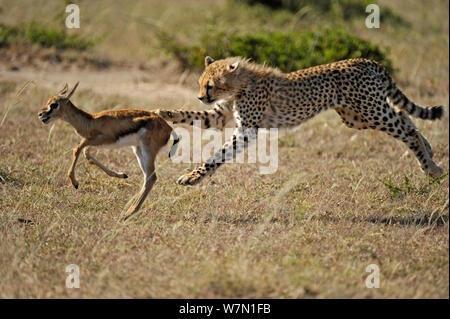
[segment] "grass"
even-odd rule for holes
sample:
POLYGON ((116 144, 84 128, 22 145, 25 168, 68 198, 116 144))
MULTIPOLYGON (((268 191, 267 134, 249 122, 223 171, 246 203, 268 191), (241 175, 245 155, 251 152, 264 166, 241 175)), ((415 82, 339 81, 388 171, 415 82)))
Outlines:
MULTIPOLYGON (((71 71, 55 69, 54 73, 24 73, 31 82, 2 77, 0 83, 0 298, 130 298, 237 298, 449 298, 449 225, 448 221, 449 177, 431 181, 421 172, 412 154, 400 143, 380 132, 350 130, 331 110, 311 120, 294 132, 280 133, 278 172, 272 175, 259 175, 255 164, 226 165, 199 186, 187 188, 176 185, 174 180, 195 165, 171 163, 165 155, 159 158, 157 168, 159 179, 138 216, 126 223, 119 223, 119 216, 132 195, 140 188, 141 172, 131 151, 127 149, 98 151, 97 158, 112 168, 126 172, 131 177, 126 180, 113 179, 81 159, 76 172, 81 187, 77 190, 71 187, 65 175, 71 160, 71 150, 79 140, 67 124, 58 122, 52 127, 43 126, 37 118, 37 111, 60 87, 49 87, 57 74, 72 77, 71 71), (373 262, 381 268, 381 289, 365 288, 366 267, 373 262), (80 289, 66 289, 66 269, 70 263, 80 266, 80 289)), ((171 33, 178 30, 180 36, 192 34, 212 22, 249 29, 263 26, 272 31, 285 27, 295 30, 315 21, 313 15, 302 18, 286 12, 275 12, 267 25, 264 14, 258 18, 250 6, 237 11, 234 3, 201 1, 188 5, 167 5, 167 1, 96 2, 81 2, 81 35, 88 38, 105 37, 91 49, 99 55, 138 62, 152 58, 155 64, 147 79, 163 88, 177 81, 182 74, 174 72, 170 77, 164 72, 166 57, 158 50, 142 18, 160 19, 171 33)), ((392 8, 408 21, 420 21, 408 29, 383 24, 381 30, 368 30, 358 22, 334 22, 355 34, 390 48, 398 85, 413 100, 424 105, 448 105, 448 22, 448 2, 435 0, 432 4, 392 2, 392 8)), ((152 96, 136 97, 132 90, 146 83, 143 79, 107 81, 109 74, 97 71, 99 86, 128 86, 130 94, 99 93, 95 86, 82 86, 72 100, 90 112, 123 105, 143 105, 146 109, 168 104, 165 99, 152 96)), ((61 6, 60 1, 46 1, 33 7, 4 0, 2 17, 5 24, 31 20, 57 27, 52 19, 61 6)), ((449 125, 447 120, 434 122, 415 120, 419 129, 430 141, 437 161, 449 174, 449 125)), ((197 74, 193 74, 182 87, 192 90, 192 99, 187 101, 178 96, 177 86, 170 85, 173 106, 185 105, 186 109, 206 109, 194 101, 197 74)), ((80 72, 83 84, 93 74, 80 72)))
POLYGON ((83 51, 93 46, 95 42, 81 38, 76 34, 67 34, 64 29, 50 28, 40 25, 34 21, 29 22, 31 23, 21 25, 17 27, 0 24, 0 47, 7 47, 14 41, 26 41, 47 48, 53 48, 62 50, 71 49, 83 51))

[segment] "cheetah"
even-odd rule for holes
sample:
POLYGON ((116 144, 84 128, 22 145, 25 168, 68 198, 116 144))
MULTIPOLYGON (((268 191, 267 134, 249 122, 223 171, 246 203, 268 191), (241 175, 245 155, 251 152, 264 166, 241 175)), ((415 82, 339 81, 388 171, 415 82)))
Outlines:
POLYGON ((440 176, 444 170, 433 161, 433 151, 428 141, 418 130, 407 114, 426 120, 441 119, 445 114, 444 106, 422 107, 409 100, 398 88, 384 67, 375 61, 361 58, 349 59, 299 70, 291 73, 283 73, 279 69, 255 63, 241 57, 232 57, 215 61, 212 57, 205 57, 205 69, 199 80, 200 89, 198 99, 206 105, 214 105, 213 109, 201 112, 191 111, 156 111, 162 118, 175 124, 183 123, 192 125, 194 120, 200 120, 203 128, 215 128, 222 129, 229 120, 234 119, 236 128, 231 139, 224 144, 222 148, 202 165, 191 172, 180 177, 176 183, 183 185, 193 185, 201 181, 204 177, 212 175, 226 160, 236 155, 236 146, 239 141, 246 147, 256 138, 258 128, 277 128, 298 126, 323 111, 332 109, 336 111, 346 126, 360 130, 365 129, 373 129, 385 132, 389 135, 404 142, 415 154, 423 171, 433 178, 440 176))

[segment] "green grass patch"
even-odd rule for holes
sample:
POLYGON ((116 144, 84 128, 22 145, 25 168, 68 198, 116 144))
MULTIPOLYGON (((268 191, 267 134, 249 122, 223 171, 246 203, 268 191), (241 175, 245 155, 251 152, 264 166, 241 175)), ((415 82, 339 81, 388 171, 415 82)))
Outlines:
POLYGON ((21 41, 30 42, 46 48, 53 48, 65 50, 66 49, 72 49, 80 51, 86 50, 94 45, 93 41, 82 38, 76 34, 69 34, 63 29, 48 27, 41 25, 34 21, 29 22, 31 23, 24 24, 16 27, 14 26, 9 26, 0 23, 0 47, 9 47, 13 41, 21 41))
POLYGON ((14 27, 10 27, 0 23, 0 48, 9 46, 13 38, 17 37, 19 33, 19 29, 14 27))
POLYGON ((409 193, 414 193, 420 195, 427 195, 434 189, 448 176, 448 172, 436 178, 430 180, 429 185, 419 188, 414 185, 409 177, 405 175, 403 185, 397 185, 389 179, 385 180, 376 179, 380 182, 389 190, 390 196, 393 199, 409 193))
POLYGON ((225 31, 215 31, 211 30, 201 37, 199 46, 185 46, 164 31, 158 30, 157 34, 161 47, 177 59, 185 68, 202 70, 204 65, 204 56, 209 55, 216 59, 220 59, 232 56, 240 56, 250 58, 256 62, 278 67, 285 72, 289 72, 308 67, 345 59, 361 57, 376 60, 385 66, 389 72, 393 72, 393 65, 388 57, 388 50, 384 50, 378 46, 366 40, 359 38, 340 29, 331 29, 322 31, 284 32, 251 32, 230 34, 225 31))

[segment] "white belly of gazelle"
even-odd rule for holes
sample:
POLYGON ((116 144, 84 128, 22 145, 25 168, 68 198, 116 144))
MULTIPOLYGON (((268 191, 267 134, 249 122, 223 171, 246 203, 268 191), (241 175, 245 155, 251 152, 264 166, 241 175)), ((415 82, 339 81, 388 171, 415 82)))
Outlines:
MULTIPOLYGON (((103 148, 113 149, 118 148, 130 146, 133 147, 133 146, 138 147, 142 147, 140 141, 140 137, 146 133, 147 129, 143 128, 141 128, 138 132, 120 137, 115 143, 107 144, 102 145, 103 148)), ((172 145, 173 140, 173 136, 171 136, 167 142, 165 146, 164 146, 159 150, 158 154, 164 153, 168 154, 170 146, 172 145)))
POLYGON ((126 135, 119 138, 115 143, 107 144, 103 145, 104 148, 108 148, 111 149, 124 147, 129 146, 138 146, 139 144, 139 138, 140 134, 143 129, 142 129, 135 133, 126 135))

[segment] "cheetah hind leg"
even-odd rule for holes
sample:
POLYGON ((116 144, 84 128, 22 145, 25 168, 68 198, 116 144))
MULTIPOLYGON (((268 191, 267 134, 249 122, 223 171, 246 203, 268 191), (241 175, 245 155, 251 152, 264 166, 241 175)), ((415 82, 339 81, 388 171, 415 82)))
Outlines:
POLYGON ((417 129, 415 125, 408 115, 405 112, 401 111, 397 113, 405 122, 408 125, 416 129, 418 134, 424 145, 431 159, 432 157, 433 159, 434 153, 429 142, 417 129))
POLYGON ((357 129, 367 129, 369 128, 384 131, 391 136, 404 142, 415 154, 423 170, 433 178, 439 177, 443 172, 442 168, 435 164, 432 158, 433 156, 433 151, 427 139, 419 132, 414 124, 407 115, 401 112, 398 113, 390 107, 385 107, 388 111, 392 113, 392 119, 388 120, 392 123, 401 121, 400 128, 403 133, 402 136, 390 131, 386 127, 387 123, 381 123, 370 119, 368 120, 361 114, 347 107, 337 107, 334 108, 339 115, 346 126, 357 129))
POLYGON ((386 132, 389 135, 404 142, 414 153, 423 171, 431 177, 436 178, 442 175, 443 169, 434 162, 432 158, 434 154, 430 145, 426 138, 420 133, 412 121, 402 112, 396 112, 386 101, 382 108, 386 110, 386 115, 389 115, 389 120, 381 122, 382 121, 374 121, 370 116, 368 120, 370 128, 371 128, 386 132))
MULTIPOLYGON (((402 111, 400 111, 396 113, 404 120, 407 125, 416 129, 417 130, 416 126, 415 125, 406 112, 402 111)), ((428 140, 418 131, 418 133, 431 159, 432 157, 433 159, 434 153, 428 140)), ((388 105, 392 108, 394 108, 394 105, 390 98, 387 99, 388 105)))

